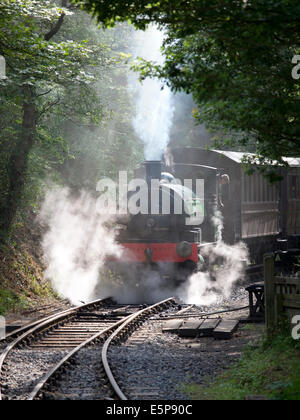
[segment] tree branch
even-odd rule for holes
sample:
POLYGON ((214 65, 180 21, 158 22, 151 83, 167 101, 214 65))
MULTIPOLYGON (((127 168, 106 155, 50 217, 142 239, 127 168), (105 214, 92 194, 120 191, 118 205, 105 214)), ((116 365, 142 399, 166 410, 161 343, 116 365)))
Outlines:
MULTIPOLYGON (((65 15, 63 12, 57 22, 45 36, 46 37, 44 37, 46 41, 50 41, 59 31, 64 21, 65 15)), ((62 0, 62 6, 63 8, 67 7, 68 0, 62 0)))
POLYGON ((56 35, 59 31, 63 23, 65 15, 65 13, 63 13, 60 17, 56 24, 44 37, 46 41, 50 41, 52 37, 56 35))
POLYGON ((37 120, 38 120, 54 106, 58 105, 60 102, 61 98, 59 96, 56 100, 50 103, 48 103, 48 105, 43 108, 39 114, 37 120))
POLYGON ((46 92, 39 94, 35 96, 37 98, 48 94, 52 92, 53 89, 51 89, 46 92))

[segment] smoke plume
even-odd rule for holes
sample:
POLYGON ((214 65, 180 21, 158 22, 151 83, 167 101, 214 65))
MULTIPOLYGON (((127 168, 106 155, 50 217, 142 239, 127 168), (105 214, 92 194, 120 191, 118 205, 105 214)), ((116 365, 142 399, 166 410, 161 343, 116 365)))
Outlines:
MULTIPOLYGON (((130 89, 134 94, 136 106, 136 114, 133 123, 134 129, 145 145, 145 158, 148 160, 160 160, 170 140, 170 132, 174 116, 173 95, 170 89, 166 86, 162 89, 161 82, 155 79, 148 78, 141 84, 135 74, 131 74, 129 78, 129 83, 130 89)), ((164 35, 156 26, 150 26, 145 32, 137 30, 133 44, 132 54, 160 65, 164 64, 164 59, 161 51, 164 35)))

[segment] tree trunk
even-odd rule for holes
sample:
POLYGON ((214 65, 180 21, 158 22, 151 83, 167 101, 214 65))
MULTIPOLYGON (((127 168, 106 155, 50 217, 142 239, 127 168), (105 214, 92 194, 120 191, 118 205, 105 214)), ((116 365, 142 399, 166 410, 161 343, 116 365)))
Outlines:
MULTIPOLYGON (((26 180, 29 154, 35 142, 37 121, 36 102, 36 98, 34 94, 34 87, 25 84, 23 91, 24 98, 23 105, 23 117, 22 128, 18 140, 9 160, 7 165, 8 183, 8 191, 2 205, 0 205, 0 242, 6 239, 11 231, 12 225, 21 201, 26 180)), ((44 35, 44 40, 50 41, 60 30, 65 18, 65 13, 62 13, 58 20, 48 33, 44 35)), ((62 7, 67 7, 69 0, 62 0, 62 7)))
POLYGON ((34 143, 36 134, 36 111, 35 100, 32 87, 26 86, 24 89, 23 116, 22 128, 17 142, 9 160, 7 165, 8 181, 9 183, 7 197, 4 204, 0 210, 0 227, 2 237, 6 238, 10 231, 20 203, 26 179, 29 154, 34 143))

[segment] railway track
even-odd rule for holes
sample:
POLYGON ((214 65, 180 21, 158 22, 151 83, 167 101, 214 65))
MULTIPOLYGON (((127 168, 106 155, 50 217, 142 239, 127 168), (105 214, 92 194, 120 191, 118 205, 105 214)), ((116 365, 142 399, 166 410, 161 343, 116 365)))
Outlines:
MULTIPOLYGON (((117 399, 126 400, 132 397, 132 392, 122 388, 122 379, 119 370, 110 365, 110 350, 124 341, 128 340, 127 345, 133 342, 133 346, 149 339, 149 334, 144 332, 140 333, 139 328, 145 321, 159 319, 155 314, 175 305, 176 301, 172 298, 152 306, 143 308, 139 305, 117 305, 110 299, 96 301, 43 319, 10 334, 6 339, 7 346, 0 358, 0 399, 117 399), (119 373, 115 379, 114 371, 119 373)), ((187 305, 182 309, 172 310, 162 315, 163 319, 190 318, 211 315, 206 313, 201 313, 196 305, 187 305)), ((256 267, 247 273, 247 280, 253 281, 261 275, 261 270, 256 267)), ((141 397, 148 394, 149 398, 153 397, 155 390, 148 393, 147 389, 137 395, 141 397)))
POLYGON ((114 342, 123 340, 152 314, 161 311, 175 303, 174 299, 169 299, 152 306, 141 309, 141 305, 116 305, 109 298, 66 311, 56 316, 47 318, 40 323, 35 323, 22 329, 9 337, 10 342, 0 357, 0 399, 100 399, 115 398, 119 397, 107 357, 101 361, 101 353, 102 347, 108 349, 114 342), (91 386, 89 382, 89 376, 91 376, 91 386))
POLYGON ((102 350, 102 363, 106 374, 113 389, 115 396, 119 399, 124 401, 129 399, 121 388, 113 373, 112 368, 108 360, 108 353, 109 349, 114 343, 118 344, 123 341, 126 341, 133 332, 138 329, 141 324, 155 313, 160 311, 169 307, 170 304, 175 304, 175 300, 176 299, 172 298, 167 300, 140 311, 140 312, 135 314, 123 323, 108 339, 104 344, 102 350))
POLYGON ((110 299, 96 301, 79 307, 68 310, 56 315, 34 323, 10 335, 7 339, 7 345, 0 357, 0 399, 14 399, 22 398, 31 391, 39 377, 44 375, 59 360, 79 345, 97 333, 115 324, 139 309, 139 306, 131 306, 117 305, 110 299))
POLYGON ((4 339, 0 340, 0 344, 2 345, 11 343, 19 337, 23 336, 28 331, 33 329, 39 325, 41 325, 49 321, 54 321, 53 324, 54 326, 56 320, 62 321, 67 318, 72 316, 80 311, 92 309, 100 305, 101 306, 113 301, 109 298, 107 299, 99 300, 86 304, 81 305, 77 307, 68 309, 60 312, 56 310, 54 313, 48 315, 43 318, 34 321, 17 329, 6 335, 4 339))

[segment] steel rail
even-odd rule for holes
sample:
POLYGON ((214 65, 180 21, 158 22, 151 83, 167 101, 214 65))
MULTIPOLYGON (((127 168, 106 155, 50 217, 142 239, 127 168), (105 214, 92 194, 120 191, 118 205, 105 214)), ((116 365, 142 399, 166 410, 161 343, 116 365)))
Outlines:
POLYGON ((176 302, 174 297, 163 301, 144 309, 129 317, 109 338, 104 344, 102 351, 102 363, 107 376, 112 387, 115 393, 119 399, 124 401, 129 400, 122 391, 119 386, 113 374, 108 361, 108 350, 113 341, 131 324, 141 318, 147 315, 147 313, 151 314, 154 311, 161 308, 162 306, 169 305, 176 302))
POLYGON ((74 311, 75 310, 76 311, 87 308, 96 304, 99 302, 103 302, 108 301, 112 298, 105 298, 107 299, 100 300, 96 300, 89 303, 85 304, 75 307, 70 308, 66 310, 52 314, 40 319, 34 321, 26 325, 25 325, 18 329, 6 335, 4 338, 0 339, 0 344, 5 342, 13 338, 17 338, 19 336, 23 334, 27 331, 40 324, 57 316, 66 314, 66 315, 74 311))
MULTIPOLYGON (((51 380, 55 380, 56 377, 60 375, 60 371, 64 369, 64 365, 71 364, 71 359, 81 350, 85 347, 95 342, 101 341, 101 337, 104 340, 107 335, 112 333, 113 331, 117 329, 121 331, 123 324, 127 326, 131 322, 144 315, 148 311, 152 312, 155 309, 172 302, 172 299, 168 299, 155 305, 153 305, 135 313, 128 316, 96 334, 83 342, 81 344, 71 351, 58 363, 41 379, 27 399, 28 400, 33 400, 38 398, 39 394, 42 394, 43 392, 47 392, 47 385, 50 386, 51 380)), ((104 362, 103 366, 106 373, 107 373, 106 366, 104 362)), ((111 383, 111 378, 107 375, 107 376, 111 383)), ((115 391, 114 386, 112 386, 114 390, 115 391)))
POLYGON ((132 317, 132 314, 119 321, 107 328, 99 332, 93 336, 81 343, 81 344, 71 351, 58 363, 41 379, 27 399, 28 400, 33 400, 38 398, 39 394, 43 392, 44 387, 44 392, 47 391, 46 387, 50 382, 52 378, 54 379, 56 375, 60 375, 60 371, 63 367, 63 365, 67 364, 77 353, 85 347, 93 343, 98 341, 101 337, 111 333, 113 330, 117 328, 128 319, 132 317))
MULTIPOLYGON (((61 315, 66 314, 76 309, 76 307, 74 307, 63 311, 59 312, 34 321, 28 324, 23 326, 17 330, 13 331, 0 340, 0 344, 17 337, 23 334, 27 331, 40 324, 57 316, 57 315, 61 315)), ((81 306, 77 307, 77 308, 81 308, 79 307, 81 306)))
MULTIPOLYGON (((52 318, 57 314, 52 314, 52 315, 39 319, 33 322, 28 323, 28 324, 21 327, 15 330, 8 334, 6 334, 6 336, 0 340, 0 344, 4 343, 5 342, 14 338, 16 338, 21 335, 35 326, 52 318)), ((63 312, 57 312, 60 314, 63 312)))
POLYGON ((35 322, 29 326, 32 327, 28 330, 25 326, 25 332, 16 338, 13 342, 8 345, 4 351, 0 356, 0 402, 2 399, 2 389, 1 382, 4 362, 9 354, 17 345, 21 343, 27 338, 33 335, 57 325, 61 322, 72 318, 76 316, 81 310, 88 309, 92 309, 100 305, 102 305, 111 300, 111 298, 105 298, 107 299, 96 300, 92 302, 64 311, 49 318, 43 319, 40 323, 35 322))
POLYGON ((180 319, 200 318, 204 318, 210 316, 228 313, 237 312, 243 310, 249 309, 250 308, 249 304, 248 306, 233 308, 232 308, 225 310, 207 313, 191 314, 187 314, 181 315, 180 312, 176 313, 174 316, 163 318, 164 321, 180 319))

